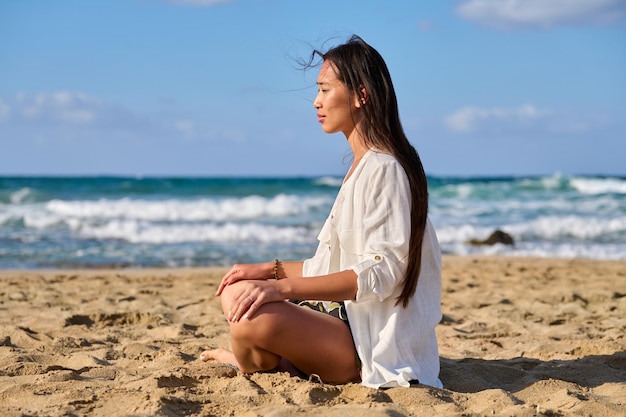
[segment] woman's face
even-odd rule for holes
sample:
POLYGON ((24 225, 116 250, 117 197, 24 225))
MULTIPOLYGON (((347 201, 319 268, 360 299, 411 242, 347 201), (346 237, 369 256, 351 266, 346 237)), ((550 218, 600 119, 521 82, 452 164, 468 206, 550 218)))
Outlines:
POLYGON ((321 67, 317 81, 318 89, 313 105, 317 110, 318 121, 321 123, 323 131, 327 133, 333 133, 342 132, 348 137, 355 127, 355 118, 353 112, 358 105, 358 99, 356 102, 354 95, 349 93, 344 83, 337 79, 334 67, 330 61, 326 60, 321 67))

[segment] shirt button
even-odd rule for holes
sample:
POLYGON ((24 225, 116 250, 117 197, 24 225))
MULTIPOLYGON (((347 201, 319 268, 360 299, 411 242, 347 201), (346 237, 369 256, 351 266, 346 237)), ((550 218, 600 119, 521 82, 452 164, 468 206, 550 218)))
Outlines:
POLYGON ((377 261, 379 261, 383 258, 381 256, 377 255, 373 258, 377 261))

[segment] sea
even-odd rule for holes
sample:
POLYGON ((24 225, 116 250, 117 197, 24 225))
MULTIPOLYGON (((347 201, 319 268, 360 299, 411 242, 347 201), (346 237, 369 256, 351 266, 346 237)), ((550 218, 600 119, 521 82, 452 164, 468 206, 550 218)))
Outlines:
MULTIPOLYGON (((0 269, 126 268, 216 266, 273 260, 301 260, 311 256, 317 245, 317 235, 341 186, 342 178, 333 176, 297 178, 108 177, 0 177, 0 269)), ((546 176, 474 177, 429 177, 430 215, 444 254, 472 255, 476 254, 617 260, 626 260, 626 176, 574 176, 555 174, 546 176), (496 229, 512 235, 514 245, 475 246, 467 243, 470 239, 485 239, 496 229)))

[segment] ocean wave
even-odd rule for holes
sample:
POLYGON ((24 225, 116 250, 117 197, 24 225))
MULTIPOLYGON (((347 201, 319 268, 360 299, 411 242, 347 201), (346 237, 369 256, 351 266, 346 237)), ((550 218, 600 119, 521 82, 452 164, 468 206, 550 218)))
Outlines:
POLYGON ((10 202, 13 204, 18 204, 24 201, 31 192, 31 190, 29 187, 25 187, 13 192, 10 196, 10 202))
POLYGON ((598 194, 622 194, 626 195, 626 179, 610 178, 588 178, 577 177, 570 179, 570 185, 579 192, 583 194, 597 195, 598 194))
POLYGON ((155 201, 124 198, 117 200, 75 201, 52 200, 46 204, 46 208, 49 213, 63 218, 94 218, 109 219, 113 218, 126 219, 139 219, 153 221, 220 221, 263 218, 268 217, 273 218, 294 216, 306 214, 313 210, 320 210, 330 206, 332 200, 327 197, 302 197, 281 194, 271 198, 252 196, 238 198, 187 200, 161 200, 155 201))
POLYGON ((617 241, 626 237, 626 217, 621 217, 608 219, 591 218, 571 215, 569 216, 547 216, 538 218, 529 222, 515 225, 515 224, 507 226, 509 230, 525 239, 566 240, 570 240, 606 242, 617 241))
POLYGON ((471 200, 453 199, 437 199, 431 200, 430 205, 431 214, 442 218, 446 217, 454 219, 472 219, 500 220, 520 216, 524 217, 551 214, 559 215, 570 214, 585 215, 591 217, 597 217, 601 215, 609 215, 617 213, 626 213, 626 200, 613 198, 609 195, 599 195, 592 198, 570 198, 566 197, 556 198, 528 198, 488 200, 478 199, 471 200))
MULTIPOLYGON (((143 266, 169 264, 199 265, 272 259, 276 256, 291 257, 310 256, 317 244, 316 236, 334 201, 341 177, 278 179, 205 178, 137 179, 124 178, 0 178, 0 267, 55 267, 69 261, 97 264, 114 263, 143 266)), ((604 259, 626 259, 626 177, 569 176, 558 174, 534 177, 452 178, 429 178, 429 214, 445 253, 466 254, 497 254, 533 256, 582 257, 604 259), (469 239, 486 239, 497 228, 514 236, 515 246, 498 245, 478 247, 466 244, 469 239)))
POLYGON ((274 225, 267 225, 256 223, 239 224, 235 223, 217 224, 156 224, 144 221, 130 220, 114 220, 104 224, 95 226, 87 225, 75 225, 77 233, 84 238, 90 238, 102 240, 109 239, 121 240, 132 243, 147 243, 151 244, 200 242, 234 243, 239 242, 278 243, 305 243, 314 240, 315 233, 304 227, 281 227, 274 225))
POLYGON ((481 198, 490 199, 507 198, 523 194, 530 195, 535 194, 543 196, 543 192, 557 193, 574 191, 583 195, 611 194, 626 194, 626 178, 612 177, 592 177, 568 176, 558 173, 553 175, 538 177, 524 177, 518 178, 512 177, 498 178, 500 177, 488 178, 449 179, 445 181, 434 181, 435 185, 431 189, 434 196, 442 198, 457 198, 464 199, 481 198))
POLYGON ((485 239, 496 229, 501 229, 512 235, 516 242, 578 242, 582 241, 594 243, 626 242, 626 217, 618 217, 610 219, 589 218, 584 216, 571 216, 544 216, 534 219, 513 223, 505 223, 497 225, 492 223, 479 225, 474 223, 456 224, 446 224, 436 227, 438 238, 443 243, 463 243, 472 239, 485 239))
POLYGON ((314 184, 317 185, 333 187, 341 187, 341 186, 343 182, 342 178, 329 176, 324 176, 326 177, 321 177, 315 180, 314 179, 314 184))
POLYGON ((14 205, 23 203, 29 201, 31 201, 35 198, 33 189, 29 187, 23 187, 16 190, 14 189, 3 189, 0 184, 0 205, 5 205, 9 204, 14 205))
POLYGON ((511 246, 498 244, 493 246, 476 246, 466 245, 459 242, 453 243, 442 243, 442 252, 445 254, 464 255, 496 255, 526 257, 553 257, 570 259, 575 258, 613 260, 626 260, 626 243, 598 244, 586 242, 524 242, 511 246))

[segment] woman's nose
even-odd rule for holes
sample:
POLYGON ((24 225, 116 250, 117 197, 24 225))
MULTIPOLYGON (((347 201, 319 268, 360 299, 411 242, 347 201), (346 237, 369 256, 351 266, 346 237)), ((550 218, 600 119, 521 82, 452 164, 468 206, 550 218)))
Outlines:
POLYGON ((318 95, 317 94, 313 102, 313 106, 315 109, 319 109, 321 106, 318 99, 318 95))

